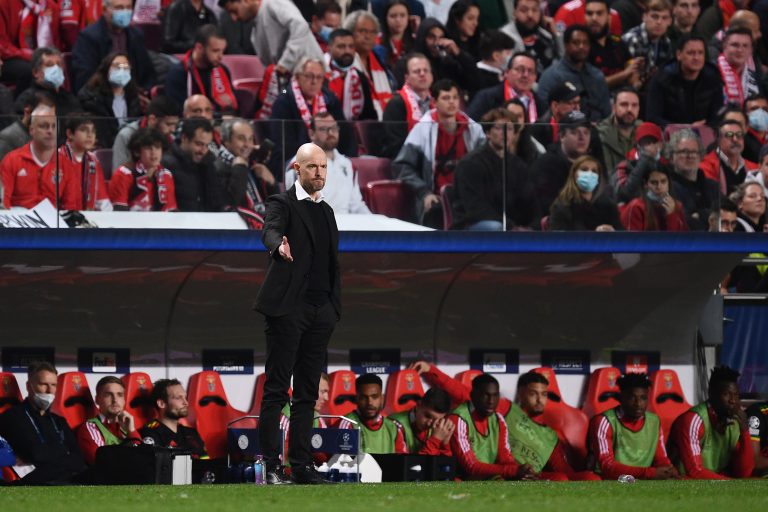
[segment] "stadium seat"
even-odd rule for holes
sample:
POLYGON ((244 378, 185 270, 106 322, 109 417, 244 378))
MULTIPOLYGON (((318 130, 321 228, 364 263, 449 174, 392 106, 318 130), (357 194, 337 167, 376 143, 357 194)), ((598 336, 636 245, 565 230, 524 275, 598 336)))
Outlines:
POLYGON ((441 187, 440 192, 440 196, 443 207, 443 229, 447 230, 451 229, 453 222, 453 206, 454 188, 453 184, 446 184, 441 187))
POLYGON ((354 122, 355 134, 358 142, 360 154, 372 154, 372 149, 379 147, 382 133, 382 124, 378 121, 369 120, 365 121, 358 121, 354 122))
POLYGON ((562 398, 562 396, 554 369, 547 367, 541 367, 531 370, 542 375, 550 382, 547 389, 548 395, 548 406, 550 402, 554 405, 561 404, 566 405, 562 398))
POLYGON ((9 372, 0 372, 0 414, 13 406, 21 403, 23 399, 15 375, 9 372))
POLYGON ((254 115, 256 104, 256 95, 252 90, 245 88, 239 87, 234 89, 234 93, 238 104, 238 112, 240 116, 245 119, 251 119, 254 115))
POLYGON ((354 157, 350 158, 354 169, 357 171, 358 183, 362 193, 365 197, 367 184, 372 181, 391 180, 391 161, 386 158, 372 157, 366 156, 364 157, 354 157))
POLYGON ((255 382, 252 403, 248 415, 254 415, 258 416, 260 413, 261 404, 263 395, 264 384, 266 379, 266 374, 261 372, 257 377, 255 382))
POLYGON ((409 410, 414 407, 424 394, 424 389, 419 374, 414 370, 405 369, 394 373, 389 376, 387 381, 385 399, 385 414, 393 414, 409 410))
POLYGON ((264 75, 264 67, 259 57, 252 55, 236 55, 228 54, 223 56, 223 63, 229 69, 232 80, 232 84, 233 88, 244 88, 250 90, 255 94, 258 90, 264 75))
MULTIPOLYGON (((113 151, 111 148, 95 149, 94 152, 95 155, 101 164, 105 180, 110 180, 112 175, 113 167, 113 151)), ((125 162, 120 162, 121 164, 125 162)))
POLYGON ((136 372, 125 375, 121 379, 125 387, 126 410, 134 417, 136 428, 139 429, 155 417, 155 404, 152 399, 151 395, 153 387, 152 381, 148 374, 141 372, 136 372))
POLYGON ((590 377, 585 401, 581 410, 590 418, 607 410, 618 406, 619 389, 617 383, 621 373, 616 367, 605 367, 596 369, 590 377))
POLYGON ((163 26, 159 21, 155 23, 134 23, 133 26, 139 29, 143 33, 145 42, 146 49, 155 52, 161 52, 164 40, 163 26))
POLYGON ((329 398, 327 404, 328 414, 344 416, 356 409, 356 394, 355 383, 356 377, 355 373, 349 370, 338 370, 329 374, 329 398))
POLYGON ((550 216, 546 215, 540 219, 540 227, 541 231, 550 231, 550 226, 549 217, 550 216))
POLYGON ((85 374, 81 372, 77 371, 75 372, 66 372, 58 375, 57 384, 57 390, 55 398, 51 408, 53 412, 65 418, 70 428, 74 429, 86 421, 86 420, 95 416, 97 411, 85 374))
POLYGON ((189 380, 188 393, 189 410, 188 423, 196 428, 204 441, 208 455, 212 458, 222 458, 227 456, 227 422, 246 414, 237 410, 230 405, 219 374, 213 371, 202 371, 191 376, 189 380))
POLYGON ((150 90, 150 97, 151 99, 155 99, 156 97, 161 96, 165 94, 164 89, 164 85, 160 84, 162 85, 157 85, 153 86, 150 90))
POLYGON ((454 376, 455 380, 459 381, 463 385, 471 390, 472 381, 476 377, 482 374, 483 372, 479 370, 470 369, 458 373, 454 376))
POLYGON ((62 70, 64 74, 65 78, 64 84, 61 86, 66 90, 72 92, 71 87, 72 79, 71 81, 72 65, 72 52, 61 52, 62 62, 62 70))
POLYGON ((664 140, 668 142, 672 134, 681 129, 686 128, 691 129, 698 134, 702 142, 705 152, 716 140, 717 136, 714 130, 708 126, 694 126, 686 124, 668 124, 664 130, 664 140))
POLYGON ((365 198, 370 210, 374 213, 380 214, 410 222, 415 222, 414 203, 412 194, 402 182, 394 180, 382 180, 368 183, 365 198))
POLYGON ((688 410, 691 406, 685 398, 677 373, 673 370, 666 369, 662 369, 653 373, 650 378, 652 386, 650 392, 648 410, 658 415, 660 419, 665 438, 669 438, 669 432, 673 423, 677 417, 688 410))

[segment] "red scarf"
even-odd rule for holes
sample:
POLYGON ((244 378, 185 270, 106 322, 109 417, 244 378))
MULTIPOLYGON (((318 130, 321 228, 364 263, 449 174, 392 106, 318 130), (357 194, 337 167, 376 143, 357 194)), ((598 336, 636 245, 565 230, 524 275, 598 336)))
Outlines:
POLYGON ((314 115, 327 110, 325 101, 321 91, 318 95, 313 98, 312 103, 312 112, 309 111, 309 108, 303 94, 295 77, 291 79, 291 86, 300 115, 308 131, 311 126, 311 122, 314 115))
MULTIPOLYGON (((526 92, 524 96, 528 99, 528 123, 535 123, 538 118, 534 95, 530 92, 526 92)), ((505 103, 511 99, 517 98, 521 97, 510 85, 506 79, 504 82, 504 101, 505 103)))
POLYGON ((364 107, 364 95, 362 86, 361 75, 356 69, 351 68, 346 71, 340 69, 334 64, 333 60, 329 58, 327 62, 331 70, 329 78, 329 88, 336 96, 342 104, 342 110, 347 120, 354 120, 358 119, 362 112, 364 107))
MULTIPOLYGON (((434 170, 435 190, 439 191, 443 185, 452 184, 454 180, 454 176, 453 167, 446 169, 444 164, 451 161, 457 161, 467 153, 464 138, 464 133, 468 128, 469 124, 469 120, 463 112, 458 112, 456 116, 457 125, 456 130, 453 134, 448 133, 438 124, 438 134, 435 148, 434 165, 434 170)), ((435 123, 439 123, 437 110, 432 110, 432 119, 435 123)))
POLYGON ((18 47, 22 49, 34 49, 42 47, 55 47, 52 29, 52 14, 44 14, 46 10, 58 9, 56 5, 48 7, 48 0, 22 0, 24 6, 22 10, 19 14, 20 18, 20 25, 18 47))
POLYGON ((255 115, 255 120, 268 120, 271 116, 272 106, 274 102, 280 94, 279 81, 278 73, 274 73, 275 64, 270 64, 266 69, 261 86, 259 90, 258 96, 261 106, 255 115))
POLYGON ((742 81, 741 77, 737 75, 726 59, 724 55, 720 54, 717 59, 717 63, 720 71, 724 86, 724 92, 727 102, 735 103, 741 106, 745 100, 744 95, 742 81))
MULTIPOLYGON (((91 153, 87 151, 82 155, 81 168, 81 172, 82 210, 95 210, 98 200, 104 195, 103 191, 99 190, 99 180, 96 157, 91 153)), ((65 143, 59 149, 59 157, 68 159, 72 163, 78 163, 69 143, 65 143)))
POLYGON ((723 18, 723 27, 727 27, 730 25, 730 21, 733 15, 737 10, 732 0, 718 0, 718 5, 722 14, 723 18))
MULTIPOLYGON (((404 102, 406 108, 408 127, 409 132, 421 118, 424 113, 421 110, 419 106, 419 96, 406 84, 398 92, 404 102)), ((430 96, 430 110, 434 105, 434 101, 430 96)))
POLYGON ((373 52, 369 52, 368 59, 368 64, 371 70, 365 69, 358 54, 356 54, 353 66, 362 72, 368 81, 371 92, 374 108, 376 110, 378 119, 382 119, 385 106, 392 97, 392 93, 387 74, 382 66, 373 52))
MULTIPOLYGON (((211 94, 213 102, 219 106, 220 110, 232 109, 237 111, 238 107, 237 101, 227 74, 222 65, 211 68, 210 81, 211 94), (225 102, 223 98, 229 98, 229 102, 225 102)), ((189 97, 194 93, 192 85, 194 81, 199 93, 204 94, 206 93, 199 70, 197 69, 192 60, 192 50, 189 50, 183 60, 188 79, 187 93, 189 97)))
POLYGON ((558 141, 559 131, 559 123, 555 120, 553 116, 552 116, 549 121, 552 131, 552 141, 554 142, 558 141))

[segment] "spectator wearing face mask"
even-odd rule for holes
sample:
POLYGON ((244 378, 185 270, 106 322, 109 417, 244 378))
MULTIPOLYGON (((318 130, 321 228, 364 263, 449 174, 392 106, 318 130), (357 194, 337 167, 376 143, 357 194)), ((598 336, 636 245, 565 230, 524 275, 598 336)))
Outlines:
POLYGON ((22 403, 11 408, 0 416, 0 437, 5 438, 13 448, 17 459, 16 473, 21 479, 18 483, 31 485, 71 483, 77 481, 79 476, 86 468, 75 437, 64 418, 50 411, 50 407, 55 398, 57 385, 57 369, 48 362, 31 363, 28 369, 27 391, 28 396, 22 403))
POLYGON ((612 177, 614 191, 619 204, 627 203, 636 197, 642 188, 643 177, 648 170, 655 167, 659 161, 663 144, 661 128, 652 123, 646 122, 639 125, 635 132, 635 146, 627 153, 626 158, 617 165, 616 170, 612 177))
POLYGON ((30 103, 30 99, 42 92, 52 98, 58 115, 63 117, 73 112, 82 111, 81 106, 77 98, 68 90, 64 88, 65 76, 63 70, 61 53, 56 48, 39 48, 33 53, 31 62, 32 66, 33 84, 18 96, 15 103, 15 108, 17 112, 23 111, 25 105, 30 103))
POLYGON ((683 205, 670 194, 670 173, 665 167, 650 167, 642 177, 643 187, 638 197, 629 202, 623 210, 621 216, 622 223, 627 230, 634 231, 688 231, 683 205))
POLYGON ((607 193, 605 174, 599 160, 591 156, 587 155, 576 159, 571 166, 565 185, 550 208, 549 229, 555 231, 608 231, 623 230, 616 204, 607 193))
POLYGON ((757 94, 747 98, 744 104, 744 111, 748 118, 748 123, 747 132, 744 141, 744 149, 741 155, 747 160, 755 162, 759 162, 759 156, 761 148, 768 142, 768 100, 764 95, 757 94))

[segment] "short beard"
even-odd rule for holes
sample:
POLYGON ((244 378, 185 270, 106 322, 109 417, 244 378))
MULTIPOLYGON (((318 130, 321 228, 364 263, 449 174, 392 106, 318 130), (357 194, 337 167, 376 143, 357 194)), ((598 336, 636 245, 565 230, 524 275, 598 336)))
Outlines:
POLYGON ((170 419, 177 420, 179 420, 188 416, 188 409, 184 410, 185 409, 180 409, 179 412, 168 410, 166 411, 165 416, 170 419))
POLYGON ((593 42, 608 36, 609 30, 609 28, 607 24, 605 24, 598 33, 594 33, 590 31, 590 37, 593 42))

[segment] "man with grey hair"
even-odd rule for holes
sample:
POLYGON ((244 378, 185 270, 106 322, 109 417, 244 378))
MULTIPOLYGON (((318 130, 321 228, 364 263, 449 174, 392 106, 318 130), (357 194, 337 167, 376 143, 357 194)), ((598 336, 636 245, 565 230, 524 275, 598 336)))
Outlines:
POLYGON ((329 112, 337 122, 340 122, 339 149, 344 155, 357 156, 357 143, 352 126, 345 121, 341 106, 336 96, 323 86, 325 71, 323 60, 304 56, 297 65, 287 90, 276 99, 273 105, 268 130, 269 137, 275 144, 269 164, 269 168, 278 179, 282 180, 286 162, 290 157, 284 160, 284 155, 293 155, 300 145, 309 141, 309 130, 313 115, 323 111, 329 112))
POLYGON ((29 104, 30 98, 41 92, 47 93, 54 101, 58 116, 63 117, 83 109, 76 96, 63 87, 65 80, 61 52, 55 48, 43 47, 35 50, 31 61, 33 81, 32 85, 20 94, 16 100, 15 105, 16 111, 23 111, 24 105, 29 104))
POLYGON ((708 218, 711 211, 717 211, 719 197, 718 184, 708 178, 699 168, 704 152, 703 144, 696 132, 689 128, 683 128, 673 133, 665 148, 665 156, 670 163, 673 194, 683 205, 689 229, 706 231, 708 227, 708 218))
POLYGON ((302 57, 321 59, 323 54, 307 23, 294 3, 289 0, 220 0, 219 5, 225 9, 233 19, 243 22, 253 22, 251 40, 258 56, 265 65, 275 64, 275 71, 281 74, 288 74, 293 70, 302 57))
POLYGON ((72 50, 72 60, 73 90, 80 90, 94 73, 103 59, 112 52, 122 52, 127 54, 131 67, 131 74, 136 83, 144 90, 140 97, 145 107, 149 101, 148 90, 157 83, 157 77, 141 30, 130 25, 133 13, 133 0, 102 0, 103 7, 102 16, 94 23, 85 28, 79 35, 72 50))
POLYGON ((384 109, 392 96, 392 91, 396 89, 393 78, 373 51, 376 44, 376 38, 380 31, 378 19, 368 11, 360 10, 352 12, 344 21, 343 27, 353 34, 354 44, 356 53, 352 66, 365 75, 372 89, 371 94, 378 119, 382 120, 384 109))

